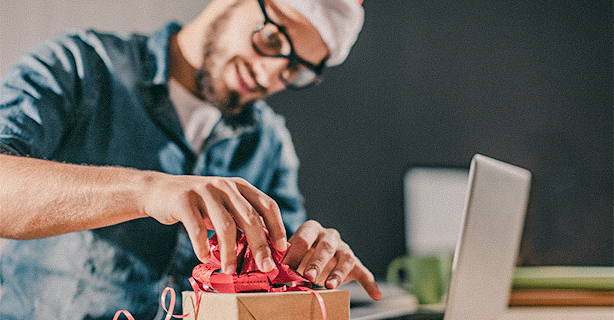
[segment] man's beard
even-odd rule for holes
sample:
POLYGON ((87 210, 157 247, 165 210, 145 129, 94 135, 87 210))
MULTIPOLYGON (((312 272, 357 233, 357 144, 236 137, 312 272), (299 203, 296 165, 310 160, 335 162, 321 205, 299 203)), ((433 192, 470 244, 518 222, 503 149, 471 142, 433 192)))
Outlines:
POLYGON ((223 115, 233 115, 239 113, 243 106, 240 102, 240 94, 234 90, 230 90, 223 94, 217 91, 212 84, 213 82, 211 75, 205 65, 197 71, 197 82, 198 90, 202 96, 201 98, 218 108, 223 115))

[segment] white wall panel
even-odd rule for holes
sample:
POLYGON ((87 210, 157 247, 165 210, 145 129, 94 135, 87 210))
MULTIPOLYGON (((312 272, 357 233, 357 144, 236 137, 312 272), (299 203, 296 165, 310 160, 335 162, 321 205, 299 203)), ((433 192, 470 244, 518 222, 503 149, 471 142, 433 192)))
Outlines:
POLYGON ((96 0, 0 0, 0 77, 12 65, 21 54, 38 42, 47 37, 64 30, 72 28, 94 28, 111 31, 135 31, 149 33, 157 29, 170 20, 175 20, 181 23, 186 23, 199 14, 209 1, 207 0, 96 0))

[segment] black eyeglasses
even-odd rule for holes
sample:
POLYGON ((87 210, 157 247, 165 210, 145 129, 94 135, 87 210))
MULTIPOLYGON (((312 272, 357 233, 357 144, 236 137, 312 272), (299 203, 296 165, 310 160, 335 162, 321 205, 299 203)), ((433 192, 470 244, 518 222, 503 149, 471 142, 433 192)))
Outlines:
POLYGON ((324 59, 319 65, 315 65, 299 57, 295 52, 292 43, 283 26, 281 26, 270 20, 266 12, 264 0, 258 0, 262 12, 264 16, 265 21, 256 28, 252 35, 252 46, 260 56, 285 58, 289 60, 287 66, 280 74, 280 78, 287 87, 293 89, 301 89, 321 82, 322 73, 324 69, 327 58, 324 59))

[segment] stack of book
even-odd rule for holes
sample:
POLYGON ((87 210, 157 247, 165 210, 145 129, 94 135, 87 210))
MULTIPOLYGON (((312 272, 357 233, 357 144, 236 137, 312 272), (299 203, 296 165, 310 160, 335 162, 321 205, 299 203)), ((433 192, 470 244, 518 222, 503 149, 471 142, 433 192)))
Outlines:
POLYGON ((586 267, 564 266, 542 266, 538 267, 516 267, 510 299, 510 306, 614 306, 614 267, 586 267))

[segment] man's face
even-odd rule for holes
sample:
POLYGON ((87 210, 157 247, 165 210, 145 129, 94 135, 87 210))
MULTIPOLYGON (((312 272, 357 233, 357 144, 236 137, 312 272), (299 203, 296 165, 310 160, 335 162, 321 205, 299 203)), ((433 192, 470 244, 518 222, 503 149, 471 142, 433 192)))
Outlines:
MULTIPOLYGON (((256 52, 252 45, 252 34, 256 27, 264 21, 264 17, 256 0, 239 0, 215 20, 210 29, 206 30, 208 39, 203 48, 203 64, 199 72, 198 86, 200 92, 205 99, 218 107, 224 115, 233 115, 239 113, 244 105, 254 100, 263 98, 284 89, 285 85, 280 78, 280 73, 288 66, 288 59, 284 58, 263 57, 256 52)), ((285 4, 267 1, 266 11, 270 19, 280 25, 284 26, 297 55, 316 66, 328 55, 328 50, 315 28, 302 16, 285 4)))

